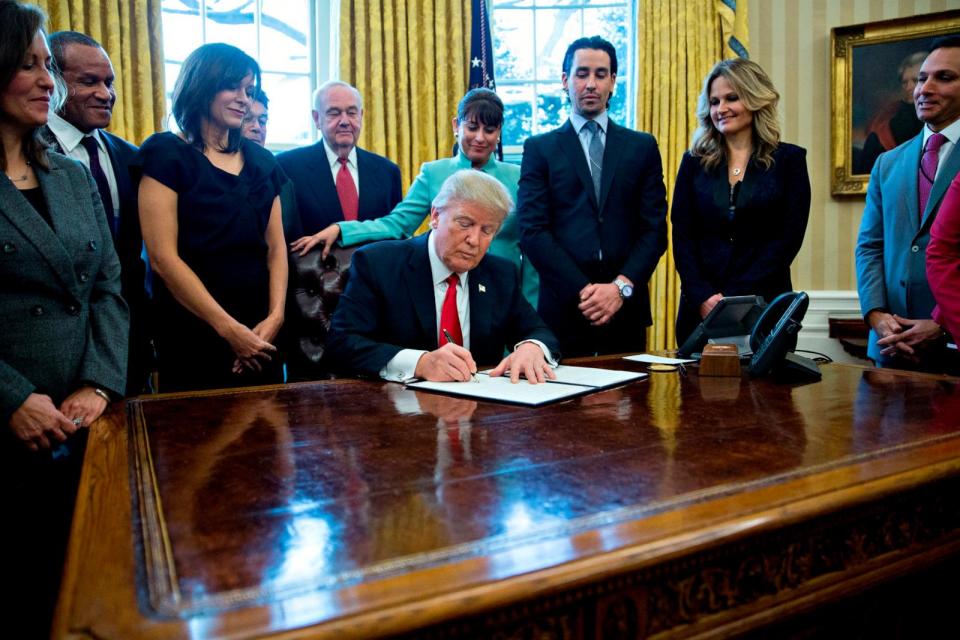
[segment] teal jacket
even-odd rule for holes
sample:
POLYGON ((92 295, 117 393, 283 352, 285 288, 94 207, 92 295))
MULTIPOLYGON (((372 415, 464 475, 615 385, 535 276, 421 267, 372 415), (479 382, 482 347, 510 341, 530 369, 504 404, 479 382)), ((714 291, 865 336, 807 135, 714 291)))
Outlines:
MULTIPOLYGON (((425 163, 402 201, 387 215, 377 219, 338 222, 341 232, 340 244, 349 246, 372 241, 390 239, 402 239, 411 237, 430 212, 432 202, 446 179, 458 170, 471 168, 471 161, 461 153, 457 156, 425 163)), ((531 264, 521 253, 519 245, 519 228, 515 209, 509 212, 499 232, 490 245, 489 253, 505 258, 517 266, 521 276, 522 291, 525 298, 536 308, 539 288, 539 277, 531 264)), ((520 168, 515 165, 498 161, 491 155, 490 161, 480 170, 495 178, 506 187, 512 199, 516 202, 520 168)))

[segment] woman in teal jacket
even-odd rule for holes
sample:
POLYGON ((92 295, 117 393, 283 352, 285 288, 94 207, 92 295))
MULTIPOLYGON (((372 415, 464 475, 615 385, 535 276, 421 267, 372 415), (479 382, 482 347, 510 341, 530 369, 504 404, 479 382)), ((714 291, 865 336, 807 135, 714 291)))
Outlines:
MULTIPOLYGON (((322 242, 324 258, 333 243, 339 241, 343 247, 379 240, 408 238, 412 236, 430 213, 431 203, 445 180, 458 170, 471 168, 485 172, 495 178, 507 188, 516 203, 520 166, 498 161, 494 156, 500 137, 504 111, 503 103, 493 90, 478 88, 468 92, 459 103, 457 114, 452 122, 460 152, 454 157, 424 163, 404 199, 387 215, 380 218, 361 221, 346 221, 333 224, 311 236, 305 236, 291 243, 291 248, 304 254, 322 242)), ((519 246, 519 229, 514 209, 509 213, 496 237, 490 245, 489 253, 508 259, 517 266, 521 274, 522 290, 526 299, 536 308, 539 279, 531 264, 522 256, 519 246)))

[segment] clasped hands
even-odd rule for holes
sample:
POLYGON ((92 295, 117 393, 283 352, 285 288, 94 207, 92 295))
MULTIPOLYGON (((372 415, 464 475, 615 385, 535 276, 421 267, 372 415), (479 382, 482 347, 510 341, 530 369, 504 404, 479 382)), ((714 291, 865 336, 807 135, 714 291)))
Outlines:
POLYGON ((55 406, 50 396, 32 392, 23 403, 14 411, 9 423, 14 435, 33 451, 50 448, 55 442, 62 442, 79 429, 87 427, 101 415, 107 406, 107 401, 95 392, 92 386, 83 386, 72 393, 62 402, 59 408, 55 406))
MULTIPOLYGON (((414 374, 418 378, 433 381, 455 381, 466 382, 477 372, 477 366, 472 356, 468 350, 454 343, 448 343, 438 349, 423 354, 418 361, 414 374)), ((556 375, 546 360, 542 349, 534 342, 524 342, 489 372, 490 377, 502 376, 509 370, 511 383, 517 383, 522 375, 532 384, 542 383, 547 379, 555 379, 556 375)))
POLYGON ((929 319, 909 319, 880 310, 872 310, 867 317, 867 321, 879 337, 877 344, 881 347, 881 354, 885 356, 900 357, 916 363, 919 359, 917 351, 928 347, 943 335, 943 330, 937 323, 929 319))
MULTIPOLYGON (((612 283, 592 283, 587 285, 580 291, 578 308, 586 319, 594 326, 601 326, 610 322, 623 305, 623 299, 616 284, 612 283)), ((629 279, 622 275, 618 278, 630 283, 629 279)))
POLYGON ((232 369, 233 373, 238 374, 246 369, 254 371, 262 371, 260 360, 270 361, 277 350, 271 342, 276 336, 283 323, 282 315, 275 314, 269 316, 264 320, 251 329, 239 322, 233 322, 220 334, 229 343, 236 356, 232 369))

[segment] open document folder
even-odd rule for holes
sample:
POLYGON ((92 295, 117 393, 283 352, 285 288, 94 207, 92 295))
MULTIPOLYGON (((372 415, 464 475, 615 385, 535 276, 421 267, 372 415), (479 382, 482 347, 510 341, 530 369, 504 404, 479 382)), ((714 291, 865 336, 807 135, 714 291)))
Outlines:
POLYGON ((542 384, 529 384, 523 379, 515 385, 511 383, 509 375, 491 378, 486 371, 478 373, 478 382, 437 382, 423 381, 407 384, 410 389, 433 391, 454 395, 486 400, 535 406, 590 393, 647 377, 645 373, 560 365, 554 370, 557 378, 542 384))

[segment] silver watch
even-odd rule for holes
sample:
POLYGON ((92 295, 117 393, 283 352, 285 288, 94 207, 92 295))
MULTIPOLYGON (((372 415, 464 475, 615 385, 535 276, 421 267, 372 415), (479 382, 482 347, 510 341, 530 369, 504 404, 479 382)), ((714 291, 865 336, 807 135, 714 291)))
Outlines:
POLYGON ((620 278, 616 278, 613 283, 617 286, 621 299, 628 299, 632 296, 634 291, 634 287, 630 284, 620 278))

